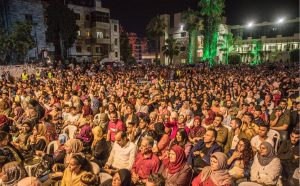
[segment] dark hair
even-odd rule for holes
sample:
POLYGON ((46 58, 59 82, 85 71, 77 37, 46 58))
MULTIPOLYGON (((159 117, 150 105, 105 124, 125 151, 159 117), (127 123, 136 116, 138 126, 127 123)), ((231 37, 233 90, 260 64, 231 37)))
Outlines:
POLYGON ((293 128, 292 133, 298 135, 299 135, 299 128, 295 128, 297 127, 293 128))
POLYGON ((239 140, 243 142, 245 147, 240 158, 244 161, 245 168, 246 167, 248 167, 252 165, 250 164, 253 159, 253 152, 251 144, 249 140, 245 138, 242 138, 239 140))
POLYGON ((86 170, 84 171, 91 172, 92 170, 92 169, 91 165, 86 158, 79 154, 76 154, 72 156, 72 160, 73 158, 77 163, 77 164, 81 166, 81 170, 86 170))
POLYGON ((214 117, 216 118, 217 117, 221 118, 222 122, 224 118, 222 115, 218 114, 214 117))
POLYGON ((89 172, 85 174, 80 177, 80 181, 87 185, 92 186, 100 185, 99 184, 99 177, 94 174, 93 174, 89 172))
POLYGON ((0 131, 0 141, 2 141, 7 138, 8 135, 9 137, 9 133, 3 132, 5 131, 0 131))
POLYGON ((252 121, 254 117, 252 113, 250 112, 246 112, 244 115, 251 117, 251 121, 252 121))
POLYGON ((242 120, 239 118, 233 118, 232 121, 234 121, 238 124, 239 128, 242 124, 242 120))
POLYGON ((178 132, 182 137, 182 141, 180 142, 178 142, 176 136, 174 139, 174 144, 180 145, 180 146, 184 148, 185 145, 188 141, 188 136, 185 130, 186 129, 181 129, 183 128, 179 129, 178 130, 176 134, 177 136, 178 132))
POLYGON ((147 123, 149 124, 150 122, 150 118, 147 116, 143 116, 145 117, 140 117, 140 120, 142 120, 147 123))
POLYGON ((210 128, 205 131, 212 131, 213 133, 213 135, 216 139, 217 135, 217 131, 214 129, 213 129, 210 128))
POLYGON ((155 174, 151 174, 148 178, 148 182, 150 182, 154 184, 156 186, 165 186, 165 180, 164 178, 161 174, 157 173, 153 173, 155 174))
POLYGON ((268 124, 264 123, 263 123, 258 127, 263 127, 267 128, 268 132, 270 128, 270 126, 268 124))

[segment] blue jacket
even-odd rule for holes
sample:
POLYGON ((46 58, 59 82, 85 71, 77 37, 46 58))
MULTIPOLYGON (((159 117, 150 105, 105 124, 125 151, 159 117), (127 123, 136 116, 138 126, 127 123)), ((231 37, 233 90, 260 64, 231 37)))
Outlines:
MULTIPOLYGON (((206 164, 210 165, 210 159, 211 155, 215 152, 222 152, 222 147, 220 146, 215 142, 209 150, 207 154, 204 155, 202 159, 206 164)), ((196 144, 197 145, 193 147, 189 155, 188 160, 188 164, 193 166, 193 162, 197 157, 198 156, 194 156, 194 152, 196 151, 200 151, 204 146, 205 144, 203 140, 201 140, 196 144)))

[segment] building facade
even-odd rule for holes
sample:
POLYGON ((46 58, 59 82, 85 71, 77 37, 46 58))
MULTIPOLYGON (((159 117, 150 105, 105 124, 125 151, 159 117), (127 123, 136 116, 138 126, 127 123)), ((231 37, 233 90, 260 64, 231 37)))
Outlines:
POLYGON ((114 61, 120 61, 120 45, 119 28, 119 24, 118 20, 110 19, 110 10, 106 8, 103 8, 100 0, 87 1, 69 0, 68 3, 68 7, 74 11, 76 15, 76 24, 79 26, 78 37, 74 44, 72 48, 70 48, 68 53, 70 57, 74 57, 80 60, 101 60, 105 58, 114 61))
MULTIPOLYGON (((164 22, 166 26, 164 32, 164 36, 160 38, 160 60, 161 64, 169 65, 168 64, 168 57, 165 56, 162 50, 162 48, 165 44, 166 38, 167 40, 170 36, 174 38, 178 44, 179 48, 179 55, 174 57, 173 62, 173 64, 186 64, 187 62, 188 49, 189 39, 189 34, 185 26, 184 21, 182 18, 182 13, 177 13, 173 14, 165 14, 160 16, 161 18, 164 22)), ((204 37, 201 33, 201 29, 200 31, 197 36, 197 41, 196 45, 197 49, 197 54, 196 58, 198 60, 193 62, 195 63, 199 61, 200 61, 203 56, 204 44, 204 37)), ((221 24, 219 28, 218 37, 218 43, 222 42, 223 38, 223 35, 228 33, 228 28, 227 24, 221 24)), ((217 50, 216 62, 219 63, 225 63, 224 53, 218 45, 217 50)), ((227 21, 224 18, 224 23, 227 21)), ((203 28, 203 26, 200 26, 200 28, 203 28)))
POLYGON ((239 42, 235 44, 236 51, 241 57, 241 61, 245 63, 251 63, 254 57, 253 54, 255 51, 259 53, 258 60, 263 62, 272 61, 282 61, 284 62, 289 61, 289 51, 300 48, 299 28, 300 18, 294 18, 296 19, 284 20, 277 22, 264 22, 251 25, 247 25, 243 26, 239 25, 234 25, 229 27, 235 38, 240 38, 239 42))
POLYGON ((46 37, 45 33, 46 31, 46 27, 44 13, 44 9, 42 1, 38 0, 0 0, 0 26, 4 28, 5 30, 9 32, 12 30, 13 26, 16 22, 22 22, 26 21, 32 23, 32 35, 36 43, 36 47, 32 49, 28 52, 27 59, 33 59, 38 57, 42 50, 46 49, 46 37))

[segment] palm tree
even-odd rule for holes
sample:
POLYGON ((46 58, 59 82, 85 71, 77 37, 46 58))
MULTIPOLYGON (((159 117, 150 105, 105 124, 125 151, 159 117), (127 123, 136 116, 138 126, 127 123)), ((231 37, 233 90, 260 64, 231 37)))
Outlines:
POLYGON ((200 17, 199 13, 190 9, 189 9, 183 13, 182 18, 185 24, 185 27, 189 34, 189 38, 188 53, 188 63, 191 64, 195 61, 197 54, 197 39, 198 33, 200 29, 200 17))
POLYGON ((210 64, 210 66, 213 66, 213 61, 217 53, 217 49, 218 31, 222 16, 224 7, 224 0, 201 0, 199 1, 199 5, 201 8, 201 12, 200 10, 201 15, 205 17, 204 30, 205 35, 204 38, 204 54, 203 58, 204 60, 208 60, 210 64))
POLYGON ((155 40, 155 50, 156 48, 155 59, 156 63, 158 63, 159 44, 160 38, 160 37, 164 35, 164 30, 166 26, 163 19, 162 20, 159 16, 155 16, 157 17, 152 18, 148 24, 146 29, 148 37, 151 39, 155 40))
POLYGON ((169 58, 169 65, 173 65, 172 64, 174 57, 178 56, 180 51, 179 52, 179 48, 178 44, 174 38, 170 37, 171 38, 166 39, 165 43, 166 43, 162 48, 164 55, 169 58))

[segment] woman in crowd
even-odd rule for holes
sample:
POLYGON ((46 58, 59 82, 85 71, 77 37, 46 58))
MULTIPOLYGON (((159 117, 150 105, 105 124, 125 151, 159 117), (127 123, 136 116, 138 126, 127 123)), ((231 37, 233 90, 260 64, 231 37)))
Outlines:
POLYGON ((109 156, 110 148, 109 144, 104 137, 104 135, 101 127, 100 126, 96 126, 98 127, 93 128, 92 132, 93 131, 94 138, 91 148, 92 146, 92 152, 93 158, 92 158, 94 162, 95 162, 100 166, 98 167, 103 167, 105 164, 109 156))
POLYGON ((91 166, 87 159, 82 156, 83 155, 76 154, 71 157, 69 164, 69 166, 65 169, 61 183, 61 186, 74 186, 82 184, 81 177, 88 173, 92 171, 91 166))
POLYGON ((92 129, 89 123, 84 123, 86 124, 81 125, 79 130, 80 130, 79 134, 75 137, 83 142, 83 146, 87 148, 89 148, 93 141, 93 136, 92 129))
POLYGON ((206 130, 205 128, 201 126, 201 120, 199 116, 195 116, 197 117, 194 117, 194 123, 189 134, 189 141, 193 144, 195 145, 199 140, 203 138, 204 135, 206 130))
POLYGON ((214 120, 216 114, 211 110, 203 110, 203 114, 204 118, 202 121, 201 126, 202 126, 207 129, 208 128, 211 126, 214 120))
POLYGON ((227 164, 229 167, 229 173, 232 178, 238 183, 247 180, 250 176, 250 169, 252 164, 253 158, 253 153, 250 141, 246 138, 242 138, 238 143, 236 148, 233 152, 229 152, 229 158, 227 162, 227 164), (241 179, 244 178, 246 179, 241 179))
POLYGON ((28 141, 30 148, 29 146, 29 150, 32 152, 29 154, 33 155, 37 153, 37 151, 41 151, 44 152, 46 150, 47 146, 48 143, 46 137, 45 139, 46 133, 46 126, 42 123, 40 123, 34 127, 32 131, 32 135, 29 137, 28 141))
POLYGON ((281 170, 281 166, 280 159, 276 157, 275 152, 273 147, 270 143, 266 142, 262 142, 260 146, 260 150, 256 155, 254 158, 253 165, 252 163, 250 174, 250 178, 251 182, 244 182, 238 185, 241 186, 258 186, 271 185, 275 185, 279 184, 280 186, 281 181, 279 177, 280 175, 281 170))
POLYGON ((190 184, 192 174, 192 170, 188 165, 187 166, 185 153, 183 148, 178 145, 173 145, 169 153, 169 157, 163 161, 163 162, 159 171, 159 173, 161 173, 165 179, 165 185, 168 186, 185 186, 190 184))
POLYGON ((231 186, 231 178, 227 170, 227 155, 221 152, 216 152, 211 156, 210 161, 210 166, 205 167, 197 177, 193 180, 192 185, 195 186, 209 185, 210 186, 231 186))
POLYGON ((179 129, 176 134, 176 136, 170 143, 170 148, 168 149, 171 149, 173 145, 178 145, 182 147, 184 149, 186 157, 188 157, 189 154, 192 146, 188 139, 188 137, 186 131, 183 129, 179 129))
POLYGON ((125 169, 121 169, 117 171, 113 177, 113 178, 106 181, 101 184, 101 186, 131 186, 131 174, 129 170, 125 169))

